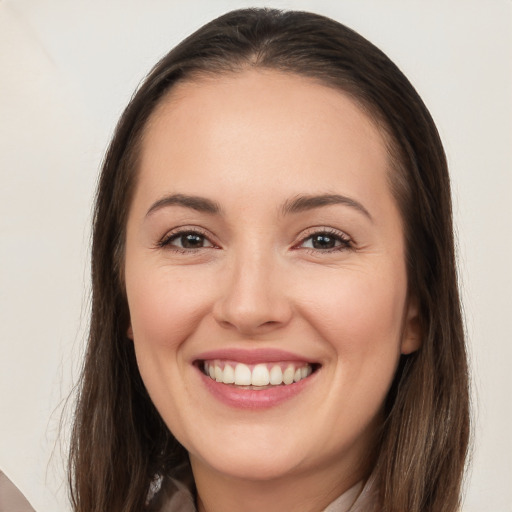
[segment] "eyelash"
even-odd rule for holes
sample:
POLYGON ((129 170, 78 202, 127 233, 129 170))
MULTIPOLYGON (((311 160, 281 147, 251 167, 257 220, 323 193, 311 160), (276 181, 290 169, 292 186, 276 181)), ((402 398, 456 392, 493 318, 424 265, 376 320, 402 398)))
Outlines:
MULTIPOLYGON (((296 250, 302 249, 314 254, 323 253, 330 253, 353 249, 354 245, 352 239, 344 233, 331 228, 312 228, 306 236, 302 236, 299 242, 293 245, 292 249, 296 250), (315 236, 323 236, 334 240, 335 246, 327 249, 321 249, 313 247, 300 247, 315 236)), ((186 254, 208 248, 220 248, 213 243, 205 232, 200 229, 195 228, 180 228, 165 235, 157 244, 157 248, 165 248, 179 253, 186 254), (200 237, 212 245, 204 247, 189 248, 174 246, 171 242, 188 235, 200 237)))
POLYGON ((179 228, 165 235, 157 244, 157 248, 165 248, 176 252, 185 254, 198 251, 199 250, 207 248, 218 248, 218 246, 212 242, 206 233, 200 229, 195 227, 191 228, 179 228), (194 248, 179 247, 171 244, 174 241, 188 235, 200 237, 211 244, 210 246, 194 248))
POLYGON ((292 249, 302 249, 314 254, 326 254, 344 251, 354 249, 354 244, 352 239, 345 233, 332 228, 324 227, 318 227, 316 228, 311 228, 306 234, 301 236, 300 242, 294 245, 292 249), (306 241, 311 240, 316 236, 320 236, 322 235, 327 238, 333 239, 335 244, 339 244, 333 247, 325 249, 320 249, 312 247, 300 247, 307 242, 306 241))

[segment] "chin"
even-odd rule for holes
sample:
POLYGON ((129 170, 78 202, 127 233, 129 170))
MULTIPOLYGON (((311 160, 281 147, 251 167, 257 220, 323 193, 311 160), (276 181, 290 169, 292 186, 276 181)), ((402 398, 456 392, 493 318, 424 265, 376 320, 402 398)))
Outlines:
POLYGON ((269 457, 268 453, 251 457, 243 456, 233 453, 231 455, 220 460, 216 458, 213 460, 203 459, 203 462, 210 466, 212 470, 229 478, 256 481, 267 481, 281 479, 294 473, 301 465, 301 461, 296 459, 291 459, 285 455, 275 454, 269 457))

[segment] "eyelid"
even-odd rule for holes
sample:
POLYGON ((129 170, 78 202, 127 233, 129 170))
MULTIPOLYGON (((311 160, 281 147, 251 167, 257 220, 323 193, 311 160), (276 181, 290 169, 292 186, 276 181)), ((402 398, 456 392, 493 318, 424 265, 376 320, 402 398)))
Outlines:
POLYGON ((214 241, 214 237, 206 229, 193 225, 184 225, 182 226, 178 226, 168 231, 159 239, 155 245, 158 248, 172 247, 177 250, 181 249, 176 246, 172 246, 170 242, 181 235, 188 234, 196 234, 201 236, 208 240, 212 247, 208 247, 193 249, 183 249, 184 251, 189 252, 196 250, 215 248, 220 248, 219 244, 214 241))
MULTIPOLYGON (((291 249, 296 250, 300 249, 326 253, 354 248, 354 241, 350 235, 343 231, 329 226, 313 226, 302 231, 295 237, 295 241, 292 245, 291 249), (342 242, 341 245, 328 249, 320 249, 301 247, 305 241, 313 236, 319 234, 326 234, 334 237, 342 242)), ((171 247, 175 250, 187 252, 198 251, 202 249, 220 248, 220 244, 215 241, 215 237, 207 230, 199 226, 193 225, 178 226, 166 232, 155 244, 155 248, 162 248, 171 247), (181 249, 177 246, 170 245, 171 240, 188 233, 197 234, 205 238, 212 245, 207 247, 181 249)))
POLYGON ((296 250, 300 249, 326 253, 334 251, 344 250, 354 248, 354 241, 350 235, 343 231, 329 226, 314 226, 302 231, 295 239, 296 241, 292 244, 292 249, 296 250), (343 243, 340 246, 329 249, 317 249, 302 247, 300 246, 308 239, 317 234, 327 234, 335 237, 343 243))

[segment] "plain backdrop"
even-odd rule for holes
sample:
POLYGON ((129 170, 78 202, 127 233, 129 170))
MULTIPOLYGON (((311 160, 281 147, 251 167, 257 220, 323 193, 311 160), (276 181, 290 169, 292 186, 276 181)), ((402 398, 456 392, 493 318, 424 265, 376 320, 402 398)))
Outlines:
POLYGON ((311 10, 334 18, 354 28, 385 51, 409 77, 430 109, 444 141, 452 175, 459 265, 473 375, 474 425, 474 454, 466 486, 465 512, 512 512, 512 341, 512 64, 512 2, 508 0, 430 0, 248 1, 38 0, 3 0, 0 9, 0 467, 21 488, 39 512, 63 512, 69 510, 64 469, 69 420, 64 407, 80 366, 89 309, 88 259, 91 209, 99 165, 116 121, 140 80, 155 62, 175 44, 205 22, 229 10, 250 5, 311 10))

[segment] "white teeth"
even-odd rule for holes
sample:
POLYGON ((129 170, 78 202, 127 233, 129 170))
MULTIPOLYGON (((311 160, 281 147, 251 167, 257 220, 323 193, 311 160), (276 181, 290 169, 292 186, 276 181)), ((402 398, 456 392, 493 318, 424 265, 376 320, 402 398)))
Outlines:
POLYGON ((234 381, 236 385, 251 385, 251 371, 249 367, 242 363, 238 363, 235 368, 234 376, 235 380, 234 381))
POLYGON ((255 386, 265 386, 269 384, 270 380, 269 370, 265 364, 259 364, 254 367, 252 373, 251 385, 255 386))
POLYGON ((284 372, 283 375, 283 381, 285 385, 287 385, 293 383, 294 379, 294 375, 295 371, 293 366, 288 366, 284 372))
POLYGON ((269 380, 270 378, 270 384, 275 385, 279 385, 282 383, 283 379, 283 373, 281 367, 278 365, 274 365, 270 371, 269 380))
POLYGON ((210 376, 215 381, 226 384, 234 384, 238 386, 249 386, 260 387, 285 385, 289 385, 308 377, 313 371, 311 365, 306 363, 288 363, 285 368, 284 363, 263 363, 257 364, 252 367, 242 363, 235 364, 216 360, 207 362, 205 361, 203 369, 205 374, 210 376))
POLYGON ((224 365, 223 378, 222 382, 226 384, 231 384, 235 382, 235 373, 232 367, 228 364, 224 365))

